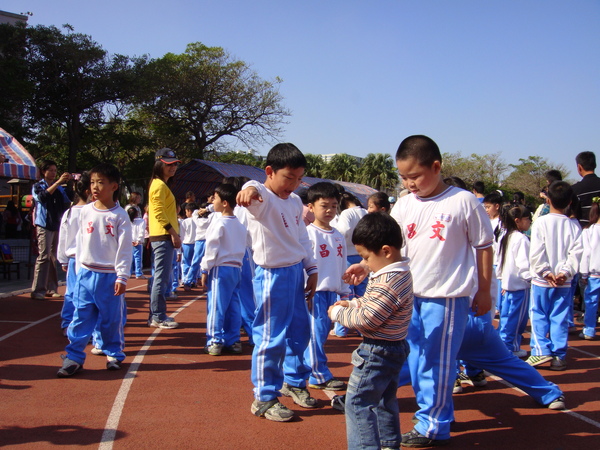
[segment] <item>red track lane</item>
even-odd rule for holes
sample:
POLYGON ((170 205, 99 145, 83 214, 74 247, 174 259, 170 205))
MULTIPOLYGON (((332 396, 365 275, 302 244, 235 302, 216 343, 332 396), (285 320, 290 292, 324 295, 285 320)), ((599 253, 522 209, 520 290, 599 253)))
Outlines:
MULTIPOLYGON (((214 357, 204 354, 206 307, 205 299, 197 290, 181 294, 177 301, 169 302, 170 315, 187 304, 176 316, 182 327, 174 330, 159 330, 147 327, 148 301, 144 282, 131 280, 127 294, 128 324, 125 331, 127 357, 123 370, 110 372, 105 369, 105 358, 89 354, 83 371, 70 379, 58 379, 56 375, 66 343, 59 327, 59 316, 62 300, 35 301, 24 295, 0 299, 0 386, 2 401, 0 408, 0 445, 4 448, 46 448, 51 445, 95 448, 194 449, 230 448, 243 449, 346 449, 344 416, 331 408, 325 392, 312 390, 313 395, 321 401, 319 409, 302 409, 283 396, 282 402, 297 413, 296 419, 288 423, 274 423, 251 415, 250 347, 245 344, 243 355, 214 357), (103 437, 110 440, 100 445, 103 437)), ((550 411, 537 405, 530 397, 498 380, 489 377, 485 389, 464 385, 464 392, 454 396, 456 420, 449 449, 481 448, 486 449, 591 449, 600 447, 600 341, 581 341, 574 334, 570 341, 567 372, 556 372, 540 369, 544 376, 561 386, 566 395, 569 412, 550 411)), ((337 378, 347 381, 350 371, 350 354, 359 342, 358 338, 332 338, 328 343, 330 366, 337 378)), ((405 386, 398 390, 402 432, 409 431, 416 406, 411 387, 405 386)))

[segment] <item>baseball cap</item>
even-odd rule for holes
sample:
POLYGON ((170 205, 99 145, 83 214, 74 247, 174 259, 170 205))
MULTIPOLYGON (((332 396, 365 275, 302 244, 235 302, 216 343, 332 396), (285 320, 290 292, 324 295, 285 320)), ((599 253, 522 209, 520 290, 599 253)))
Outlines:
POLYGON ((176 155, 172 149, 168 148, 163 148, 159 150, 158 150, 155 155, 155 159, 156 161, 160 160, 164 163, 167 164, 178 163, 182 162, 176 157, 176 155))

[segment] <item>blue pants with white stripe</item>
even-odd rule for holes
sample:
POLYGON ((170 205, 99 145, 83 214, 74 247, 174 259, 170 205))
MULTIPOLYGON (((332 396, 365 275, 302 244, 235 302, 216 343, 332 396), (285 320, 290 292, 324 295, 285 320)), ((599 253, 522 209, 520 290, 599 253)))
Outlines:
POLYGON ((562 392, 557 385, 544 379, 536 369, 512 354, 499 337, 492 325, 492 319, 489 313, 478 317, 470 312, 462 344, 458 353, 458 357, 469 363, 500 377, 525 392, 542 405, 546 405, 561 396, 562 392))
POLYGON ((335 303, 337 299, 337 293, 329 291, 318 291, 313 298, 310 313, 310 339, 309 344, 305 353, 305 359, 310 364, 312 371, 309 380, 309 384, 321 384, 331 380, 333 376, 327 365, 327 357, 325 351, 325 343, 331 328, 331 321, 327 313, 329 307, 335 303))
POLYGON ((189 286, 196 283, 200 270, 200 263, 204 255, 205 251, 205 240, 196 240, 194 246, 194 251, 190 269, 187 274, 187 276, 183 278, 183 284, 189 286))
POLYGON ((584 293, 585 312, 584 317, 584 322, 583 335, 595 337, 597 322, 597 316, 600 292, 600 278, 594 278, 590 277, 584 293))
POLYGON ((531 328, 531 354, 537 356, 557 356, 563 359, 566 357, 567 350, 568 330, 568 322, 571 301, 569 298, 571 290, 569 286, 561 288, 549 288, 533 285, 530 310, 531 328))
POLYGON ((305 362, 304 354, 308 344, 310 332, 309 315, 304 295, 304 273, 302 263, 287 267, 267 269, 257 265, 254 281, 254 288, 257 304, 256 315, 253 326, 253 338, 255 346, 252 357, 252 380, 254 387, 254 397, 260 401, 269 401, 278 397, 284 380, 289 384, 298 387, 306 388, 306 380, 310 374, 310 366, 305 362))
POLYGON ((214 343, 229 346, 240 340, 241 315, 240 308, 240 291, 241 267, 221 266, 216 266, 211 269, 208 275, 207 304, 208 309, 207 318, 207 346, 214 343))
POLYGON ((181 271, 181 275, 180 277, 183 283, 188 279, 189 273, 192 267, 192 260, 193 262, 195 243, 191 243, 189 244, 182 244, 181 271))
POLYGON ((253 344, 252 333, 252 328, 255 316, 256 304, 253 285, 253 280, 256 266, 252 257, 252 252, 250 248, 246 248, 246 250, 242 265, 242 269, 240 289, 241 316, 242 326, 248 335, 250 344, 253 344))
POLYGON ((97 324, 102 338, 102 351, 108 356, 121 361, 126 357, 123 351, 124 341, 123 318, 123 309, 124 295, 114 296, 114 288, 116 277, 116 273, 100 273, 81 268, 78 273, 74 293, 75 312, 71 323, 68 328, 67 335, 70 342, 66 347, 67 357, 80 364, 84 363, 86 356, 85 349, 97 324))
POLYGON ((529 307, 530 289, 524 289, 526 290, 506 291, 502 296, 499 327, 498 330, 501 338, 507 347, 509 351, 514 352, 520 350, 522 336, 529 318, 529 307))
POLYGON ((415 413, 419 423, 414 427, 418 432, 432 439, 448 439, 450 435, 450 425, 454 417, 453 410, 452 391, 456 376, 456 362, 458 351, 461 346, 469 312, 469 297, 432 299, 415 296, 413 312, 407 338, 410 348, 408 361, 412 384, 419 410, 415 413))
POLYGON ((61 313, 61 329, 67 328, 72 321, 75 307, 73 300, 73 293, 75 286, 77 277, 76 270, 76 262, 75 258, 69 258, 68 263, 66 282, 66 292, 65 292, 63 305, 61 313))

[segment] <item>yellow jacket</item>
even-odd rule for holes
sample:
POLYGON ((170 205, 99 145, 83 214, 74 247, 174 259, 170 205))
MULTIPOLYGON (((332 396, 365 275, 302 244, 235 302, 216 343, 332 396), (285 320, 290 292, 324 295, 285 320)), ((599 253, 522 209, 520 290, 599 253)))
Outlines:
POLYGON ((149 232, 150 240, 161 240, 166 236, 170 236, 169 229, 173 227, 178 234, 179 232, 179 224, 177 219, 176 200, 169 187, 160 179, 157 178, 152 180, 149 192, 149 206, 148 210, 149 222, 149 232))

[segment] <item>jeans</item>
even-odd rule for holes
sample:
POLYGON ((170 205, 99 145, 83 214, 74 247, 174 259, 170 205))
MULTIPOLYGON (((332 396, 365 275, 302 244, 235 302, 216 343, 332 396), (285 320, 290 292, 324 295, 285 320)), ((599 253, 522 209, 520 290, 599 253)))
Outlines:
POLYGON ((409 352, 407 341, 389 342, 370 339, 366 338, 352 354, 353 370, 349 379, 345 405, 345 411, 348 449, 375 450, 384 447, 399 448, 401 440, 398 401, 396 394, 398 387, 398 379, 400 370, 409 352))
POLYGON ((153 281, 150 296, 150 313, 149 320, 163 321, 167 318, 166 309, 166 302, 165 293, 172 276, 172 271, 174 248, 171 240, 166 241, 159 241, 151 242, 151 246, 154 254, 154 268, 153 281))

